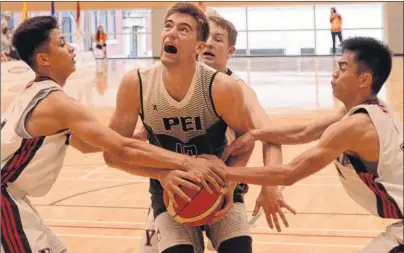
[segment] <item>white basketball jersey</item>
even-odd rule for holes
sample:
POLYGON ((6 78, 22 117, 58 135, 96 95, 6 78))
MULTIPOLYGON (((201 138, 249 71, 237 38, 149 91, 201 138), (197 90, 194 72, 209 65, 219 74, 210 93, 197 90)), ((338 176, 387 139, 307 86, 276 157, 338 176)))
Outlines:
POLYGON ((66 129, 60 131, 51 136, 43 136, 33 137, 28 134, 25 128, 25 121, 27 116, 42 99, 52 92, 57 91, 62 91, 62 88, 53 81, 49 80, 43 80, 45 81, 31 82, 20 95, 16 97, 1 118, 1 187, 10 187, 19 191, 23 194, 36 197, 43 196, 50 190, 56 179, 62 166, 67 148, 70 134, 66 129))
POLYGON ((380 149, 377 169, 369 169, 361 159, 349 155, 345 153, 338 157, 335 163, 340 176, 341 181, 349 196, 359 204, 371 213, 382 218, 403 219, 403 124, 394 115, 390 108, 383 101, 375 100, 367 104, 363 104, 352 108, 345 117, 359 112, 357 110, 366 111, 375 127, 379 137, 380 149))

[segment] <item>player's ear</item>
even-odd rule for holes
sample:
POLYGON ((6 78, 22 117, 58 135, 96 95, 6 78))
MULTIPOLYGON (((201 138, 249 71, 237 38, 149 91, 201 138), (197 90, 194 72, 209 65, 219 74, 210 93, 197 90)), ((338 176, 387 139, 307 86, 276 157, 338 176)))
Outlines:
POLYGON ((373 84, 372 83, 373 78, 371 74, 367 72, 365 72, 361 74, 359 78, 360 82, 360 87, 362 88, 369 87, 373 84))
POLYGON ((36 59, 35 63, 38 65, 49 67, 50 65, 49 58, 48 54, 44 53, 38 53, 35 58, 36 59))
POLYGON ((227 59, 229 59, 234 55, 235 51, 235 46, 231 46, 228 50, 228 54, 227 59))
POLYGON ((206 43, 202 41, 201 41, 197 43, 196 52, 197 55, 203 54, 202 53, 204 50, 206 46, 206 43))

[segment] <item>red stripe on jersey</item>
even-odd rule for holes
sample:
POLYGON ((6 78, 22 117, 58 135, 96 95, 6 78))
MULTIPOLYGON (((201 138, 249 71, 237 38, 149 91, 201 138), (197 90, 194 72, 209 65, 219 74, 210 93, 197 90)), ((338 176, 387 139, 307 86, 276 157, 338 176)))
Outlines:
POLYGON ((27 253, 32 253, 32 251, 22 225, 21 219, 18 208, 16 204, 9 194, 5 188, 2 188, 1 194, 2 196, 2 210, 6 220, 6 222, 8 217, 9 222, 7 223, 8 227, 7 231, 11 231, 9 235, 11 239, 16 241, 18 248, 16 252, 27 253))
POLYGON ((22 142, 20 147, 9 160, 6 164, 1 171, 1 178, 2 176, 1 186, 5 186, 8 182, 14 182, 33 158, 39 148, 41 147, 45 137, 36 137, 29 139, 24 139, 22 142))
POLYGON ((383 185, 375 181, 374 175, 368 172, 360 172, 359 175, 361 179, 375 195, 377 199, 377 206, 378 212, 380 217, 385 218, 402 219, 403 216, 395 201, 392 197, 388 195, 383 185))

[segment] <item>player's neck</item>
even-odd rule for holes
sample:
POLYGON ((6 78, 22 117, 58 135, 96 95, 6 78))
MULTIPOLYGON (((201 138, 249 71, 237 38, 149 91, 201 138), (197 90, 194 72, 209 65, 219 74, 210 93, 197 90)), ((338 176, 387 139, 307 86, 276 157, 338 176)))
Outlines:
POLYGON ((221 65, 223 66, 217 66, 217 68, 216 69, 221 72, 226 74, 228 70, 227 66, 225 65, 221 65))
POLYGON ((46 77, 52 80, 58 84, 62 87, 65 85, 67 77, 64 77, 55 73, 51 72, 53 71, 40 70, 38 71, 36 71, 36 76, 39 77, 43 78, 46 77))
POLYGON ((174 68, 163 66, 163 71, 162 76, 164 84, 167 89, 175 91, 177 90, 181 90, 186 92, 191 83, 195 73, 196 68, 196 64, 194 61, 193 64, 189 64, 186 66, 181 66, 181 68, 174 68))
POLYGON ((362 104, 366 102, 366 101, 370 101, 378 98, 376 97, 378 96, 370 94, 372 95, 363 96, 359 96, 353 99, 353 100, 348 102, 344 102, 345 108, 346 106, 347 111, 349 111, 354 107, 362 104))

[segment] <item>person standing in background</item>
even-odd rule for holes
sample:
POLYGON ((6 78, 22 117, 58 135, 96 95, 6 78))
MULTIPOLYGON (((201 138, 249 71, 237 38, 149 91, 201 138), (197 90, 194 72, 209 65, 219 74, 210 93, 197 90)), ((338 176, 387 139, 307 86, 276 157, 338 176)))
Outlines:
POLYGON ((0 49, 3 57, 6 56, 5 61, 9 61, 7 60, 9 59, 19 60, 19 57, 17 53, 12 46, 11 37, 11 29, 7 27, 5 27, 2 29, 1 38, 1 45, 0 49))
POLYGON ((96 44, 96 48, 101 49, 103 53, 104 59, 107 59, 107 51, 106 46, 107 48, 106 42, 108 38, 107 32, 106 34, 104 31, 104 30, 103 26, 99 26, 97 31, 95 35, 96 44))
POLYGON ((6 11, 5 13, 4 11, 3 18, 1 21, 1 30, 4 30, 2 29, 9 26, 9 24, 8 23, 10 19, 12 14, 11 13, 10 11, 6 11))
POLYGON ((333 44, 333 55, 337 54, 336 53, 336 49, 335 44, 336 37, 337 35, 341 44, 342 40, 342 16, 338 13, 337 12, 335 7, 332 7, 331 10, 330 20, 331 26, 331 32, 333 44))

